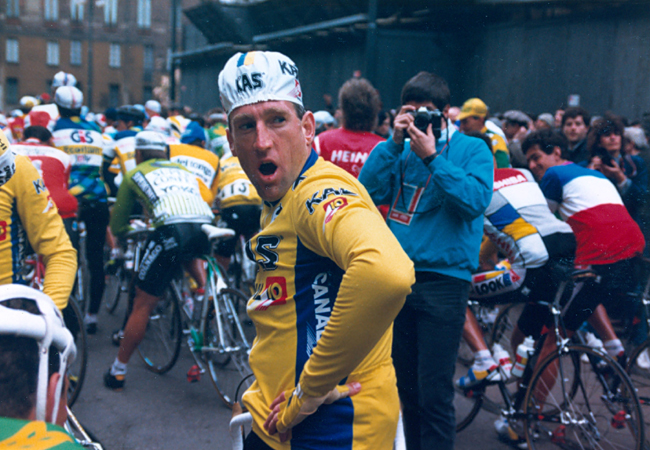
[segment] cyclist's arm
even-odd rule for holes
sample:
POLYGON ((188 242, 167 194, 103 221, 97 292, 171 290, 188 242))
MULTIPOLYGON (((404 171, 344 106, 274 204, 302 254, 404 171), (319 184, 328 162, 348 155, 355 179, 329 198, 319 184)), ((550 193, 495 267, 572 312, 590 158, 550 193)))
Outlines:
POLYGON ((111 213, 110 223, 109 224, 111 231, 116 237, 120 238, 130 230, 129 219, 137 202, 136 194, 131 187, 132 181, 131 177, 132 171, 124 177, 123 181, 118 190, 116 200, 111 213))
POLYGON ((209 188, 212 194, 212 201, 210 205, 210 206, 214 206, 218 201, 217 194, 219 186, 220 172, 220 160, 217 165, 215 174, 210 187, 209 188))
MULTIPOLYGON (((371 351, 387 331, 401 308, 415 280, 413 264, 403 250, 368 197, 359 186, 350 183, 346 188, 358 195, 332 196, 314 208, 312 215, 302 202, 293 218, 300 239, 308 248, 331 259, 345 271, 329 321, 311 356, 305 365, 299 382, 302 390, 308 397, 320 397, 332 390, 340 381, 349 376, 371 351)), ((309 194, 328 187, 341 187, 336 180, 335 184, 315 186, 305 192, 309 194)))
POLYGON ((52 298, 59 309, 63 309, 67 304, 74 282, 77 266, 77 254, 71 244, 57 209, 35 167, 27 160, 20 163, 19 169, 25 182, 21 184, 17 199, 17 209, 31 245, 36 253, 43 256, 46 269, 43 291, 52 298))

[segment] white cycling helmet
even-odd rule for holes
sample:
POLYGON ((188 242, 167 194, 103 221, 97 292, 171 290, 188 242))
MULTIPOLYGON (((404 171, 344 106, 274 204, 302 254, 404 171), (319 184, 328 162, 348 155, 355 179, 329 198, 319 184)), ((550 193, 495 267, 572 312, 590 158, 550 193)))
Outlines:
POLYGON ((147 150, 166 151, 166 142, 164 137, 160 133, 153 131, 142 131, 137 133, 135 137, 135 150, 147 150))
POLYGON ((57 88, 63 86, 76 86, 77 82, 76 77, 72 74, 61 71, 56 73, 53 79, 52 86, 53 88, 57 88))
POLYGON ((148 124, 145 129, 145 131, 152 131, 157 132, 167 137, 171 136, 172 132, 172 129, 168 121, 160 116, 155 116, 150 119, 148 124))
POLYGON ((37 342, 39 354, 39 364, 36 403, 36 420, 54 423, 56 419, 66 369, 76 356, 76 348, 72 335, 65 325, 61 314, 52 300, 45 294, 32 288, 22 285, 11 284, 0 286, 0 334, 31 338, 37 342), (51 417, 47 421, 46 414, 46 406, 48 382, 48 364, 49 350, 52 345, 58 350, 60 359, 59 378, 55 392, 55 402, 51 417), (3 302, 20 298, 33 300, 41 314, 35 314, 22 310, 14 309, 3 306, 3 302))
POLYGON ((80 90, 73 86, 63 86, 58 88, 55 94, 54 100, 57 105, 64 108, 73 110, 81 108, 83 103, 83 94, 80 90))

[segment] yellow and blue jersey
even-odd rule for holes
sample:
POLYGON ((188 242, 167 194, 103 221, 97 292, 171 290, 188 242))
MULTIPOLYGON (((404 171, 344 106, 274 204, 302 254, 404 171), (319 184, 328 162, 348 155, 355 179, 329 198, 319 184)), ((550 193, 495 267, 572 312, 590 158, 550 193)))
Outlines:
POLYGON ((0 187, 0 284, 20 283, 25 284, 21 274, 21 269, 29 244, 37 254, 43 256, 46 269, 43 291, 52 298, 59 309, 63 309, 67 304, 75 278, 77 266, 76 252, 71 244, 55 204, 37 170, 26 156, 15 155, 16 173, 7 183, 0 187))
POLYGON ((400 310, 414 280, 413 265, 383 220, 365 189, 354 177, 330 163, 322 161, 313 150, 303 172, 281 200, 273 204, 265 202, 261 219, 262 231, 248 242, 246 253, 259 266, 255 293, 248 303, 247 310, 256 327, 257 334, 250 356, 250 365, 257 379, 244 395, 243 402, 254 417, 253 430, 274 449, 373 449, 392 448, 399 411, 395 374, 391 359, 392 321, 400 310), (323 396, 337 385, 354 381, 362 383, 361 393, 321 407, 292 430, 292 437, 287 443, 280 443, 278 436, 268 436, 262 426, 270 411, 269 406, 279 393, 299 385, 305 395, 313 397, 323 396))

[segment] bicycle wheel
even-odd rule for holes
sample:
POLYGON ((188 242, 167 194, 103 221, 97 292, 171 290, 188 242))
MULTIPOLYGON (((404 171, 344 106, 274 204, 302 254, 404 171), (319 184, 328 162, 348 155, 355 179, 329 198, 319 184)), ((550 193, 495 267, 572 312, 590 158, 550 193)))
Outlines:
POLYGON ((128 274, 122 263, 120 262, 115 270, 114 274, 106 273, 106 282, 104 294, 103 303, 109 313, 113 314, 118 306, 121 295, 123 292, 127 292, 128 288, 128 274))
POLYGON ((66 326, 73 335, 77 351, 77 355, 73 363, 68 366, 67 374, 69 381, 69 386, 67 394, 68 402, 68 406, 72 406, 78 397, 84 382, 86 372, 88 351, 87 348, 87 337, 85 328, 83 322, 83 318, 75 297, 69 299, 68 305, 63 311, 63 315, 66 326))
POLYGON ((489 346, 492 347, 495 343, 499 343, 503 348, 511 354, 511 358, 514 356, 513 353, 511 341, 511 335, 524 308, 525 303, 513 303, 508 305, 504 305, 500 307, 500 311, 495 320, 489 340, 489 346))
POLYGON ((557 353, 553 353, 541 363, 533 376, 524 401, 524 432, 530 449, 562 448, 567 449, 621 449, 638 450, 642 446, 644 433, 641 407, 630 380, 621 367, 605 354, 585 346, 571 345, 557 353), (580 357, 586 354, 592 364, 581 366, 580 357), (574 382, 579 386, 572 397, 571 395, 574 382))
POLYGON ((642 408, 644 421, 644 429, 646 430, 645 441, 645 448, 650 450, 650 338, 633 351, 628 362, 626 370, 637 393, 642 408))
POLYGON ((179 302, 173 281, 165 291, 150 315, 144 337, 138 348, 138 352, 150 371, 163 375, 173 367, 179 356, 182 336, 182 327, 179 306, 179 302))
MULTIPOLYGON (((204 345, 203 356, 207 363, 210 375, 214 385, 222 401, 229 407, 233 405, 237 388, 245 377, 253 373, 247 361, 254 333, 254 326, 242 324, 234 305, 240 302, 246 302, 247 298, 242 292, 234 289, 223 289, 217 296, 219 315, 213 306, 206 319, 206 323, 201 326, 204 331, 204 345), (220 338, 218 321, 220 320, 223 342, 220 338)), ((253 376, 244 381, 239 390, 245 391, 253 382, 253 376)))

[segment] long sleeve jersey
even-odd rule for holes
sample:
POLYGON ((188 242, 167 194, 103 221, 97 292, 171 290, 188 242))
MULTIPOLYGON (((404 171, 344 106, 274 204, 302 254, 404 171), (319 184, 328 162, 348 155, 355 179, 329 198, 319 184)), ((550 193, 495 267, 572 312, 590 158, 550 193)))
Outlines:
POLYGON ((258 332, 248 361, 257 379, 242 400, 253 416, 255 432, 272 448, 336 448, 365 449, 392 448, 398 412, 396 381, 391 359, 392 323, 402 306, 414 280, 413 265, 385 224, 366 191, 350 174, 321 159, 312 151, 303 172, 281 200, 273 204, 265 202, 261 219, 262 231, 248 243, 247 254, 259 267, 255 294, 248 303, 247 310, 258 332), (280 444, 278 436, 267 435, 262 426, 270 411, 269 406, 279 393, 299 385, 306 396, 323 396, 337 385, 357 380, 363 387, 359 394, 321 407, 293 430, 289 443, 280 444))
POLYGON ((77 266, 76 251, 72 246, 56 207, 39 173, 26 156, 15 155, 16 173, 6 184, 0 187, 0 284, 19 283, 24 284, 20 271, 29 243, 36 253, 43 256, 46 269, 43 291, 52 298, 59 309, 63 309, 67 304, 74 282, 77 266))

